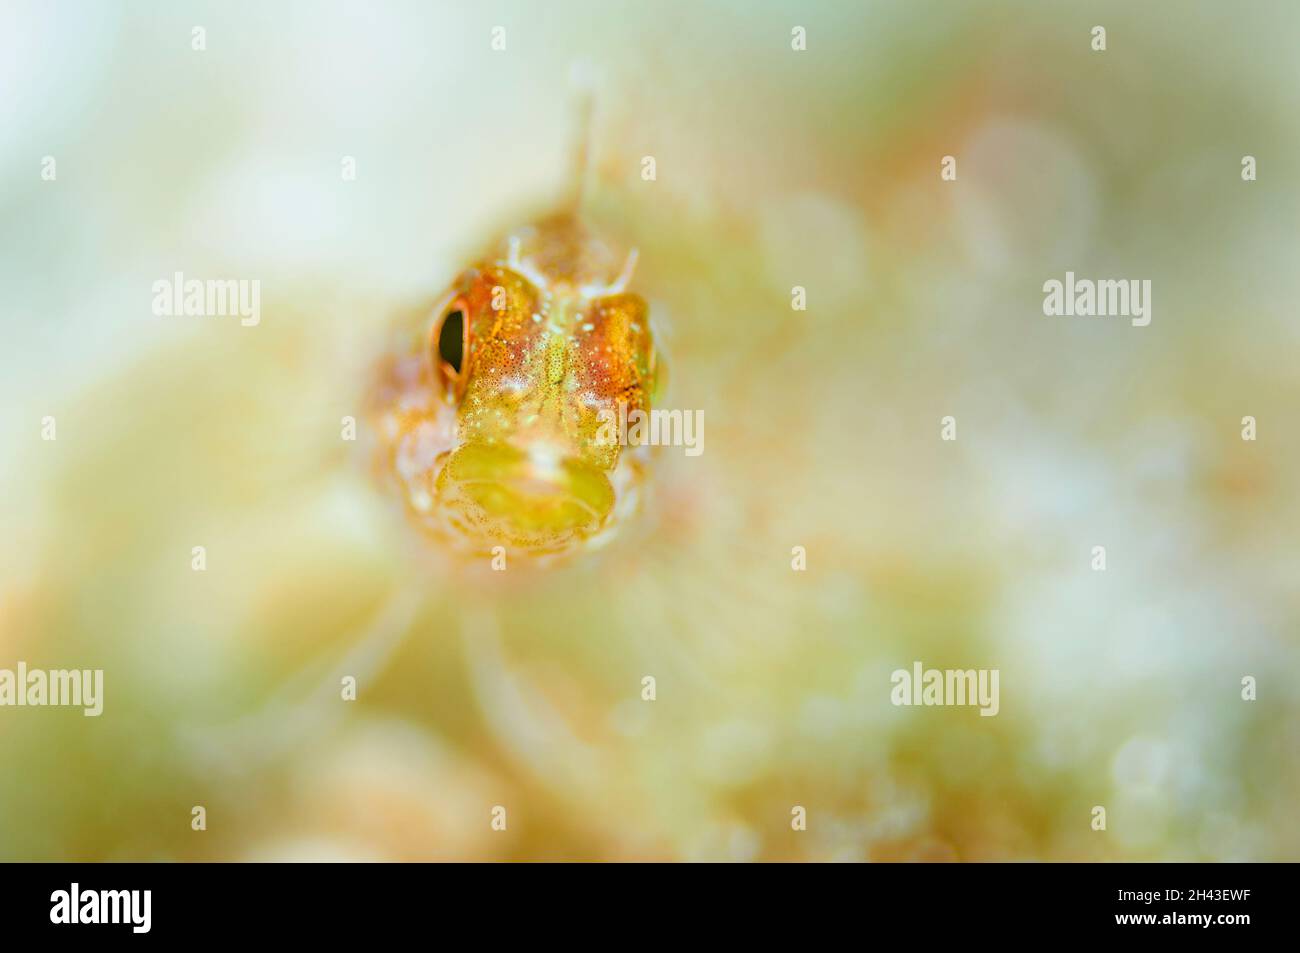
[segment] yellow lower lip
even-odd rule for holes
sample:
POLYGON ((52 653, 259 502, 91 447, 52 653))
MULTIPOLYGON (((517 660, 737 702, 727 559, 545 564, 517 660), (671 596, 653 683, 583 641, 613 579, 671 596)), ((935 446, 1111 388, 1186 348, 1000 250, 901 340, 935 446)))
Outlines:
POLYGON ((512 545, 549 546, 572 536, 588 536, 601 527, 614 507, 614 492, 606 473, 574 458, 527 452, 507 444, 464 444, 452 454, 436 480, 440 503, 457 511, 478 534, 512 545))

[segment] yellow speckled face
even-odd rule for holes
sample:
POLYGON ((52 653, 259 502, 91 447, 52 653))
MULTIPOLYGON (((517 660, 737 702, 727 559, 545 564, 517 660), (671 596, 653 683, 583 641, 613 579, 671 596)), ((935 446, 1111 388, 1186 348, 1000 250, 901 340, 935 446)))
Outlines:
POLYGON ((603 538, 634 509, 644 469, 641 451, 610 442, 602 423, 635 410, 649 410, 659 369, 645 301, 624 290, 632 260, 619 261, 573 217, 564 214, 510 237, 503 258, 466 270, 431 319, 417 352, 390 362, 379 392, 380 428, 389 465, 405 488, 408 506, 424 528, 473 552, 488 552, 495 546, 536 554, 565 552, 603 538))

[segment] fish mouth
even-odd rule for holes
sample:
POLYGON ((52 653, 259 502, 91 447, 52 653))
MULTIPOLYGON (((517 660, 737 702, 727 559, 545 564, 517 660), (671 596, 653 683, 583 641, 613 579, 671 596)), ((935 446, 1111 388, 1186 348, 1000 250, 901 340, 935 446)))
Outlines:
POLYGON ((548 444, 533 444, 524 449, 510 444, 473 442, 462 445, 451 454, 436 478, 437 502, 456 530, 480 547, 502 545, 515 550, 554 551, 591 536, 605 525, 615 505, 615 491, 605 471, 548 444))

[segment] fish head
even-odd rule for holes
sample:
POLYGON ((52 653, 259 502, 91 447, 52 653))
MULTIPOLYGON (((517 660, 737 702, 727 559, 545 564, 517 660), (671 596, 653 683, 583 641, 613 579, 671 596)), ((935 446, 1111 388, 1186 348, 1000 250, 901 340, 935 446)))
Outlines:
POLYGON ((392 464, 407 490, 408 502, 428 530, 474 552, 487 552, 499 545, 513 552, 546 554, 570 551, 607 536, 634 503, 645 462, 620 444, 618 423, 634 410, 649 411, 661 370, 644 299, 624 289, 631 269, 575 219, 565 215, 511 235, 497 256, 465 270, 429 318, 418 361, 407 373, 424 383, 425 396, 414 395, 416 412, 396 428, 392 464))

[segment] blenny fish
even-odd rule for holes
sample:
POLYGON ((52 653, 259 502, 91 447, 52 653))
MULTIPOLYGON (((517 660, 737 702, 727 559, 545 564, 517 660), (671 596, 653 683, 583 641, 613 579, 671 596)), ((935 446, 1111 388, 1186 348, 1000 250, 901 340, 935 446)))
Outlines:
POLYGON ((399 490, 411 519, 428 535, 458 551, 477 555, 504 551, 541 557, 565 554, 603 544, 639 507, 648 449, 610 443, 600 425, 620 409, 649 411, 663 374, 645 300, 627 289, 636 264, 636 250, 620 255, 586 223, 580 210, 586 146, 580 143, 572 198, 554 214, 508 235, 487 257, 463 271, 434 307, 422 316, 408 351, 385 358, 372 399, 372 418, 379 442, 378 468, 399 490))

